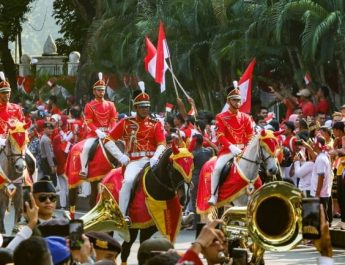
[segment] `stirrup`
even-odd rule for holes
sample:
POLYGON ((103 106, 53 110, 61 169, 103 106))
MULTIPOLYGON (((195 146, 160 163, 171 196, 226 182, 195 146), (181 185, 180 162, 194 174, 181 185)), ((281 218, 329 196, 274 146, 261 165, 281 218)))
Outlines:
POLYGON ((130 226, 132 223, 131 218, 129 216, 125 216, 124 219, 127 225, 130 226))

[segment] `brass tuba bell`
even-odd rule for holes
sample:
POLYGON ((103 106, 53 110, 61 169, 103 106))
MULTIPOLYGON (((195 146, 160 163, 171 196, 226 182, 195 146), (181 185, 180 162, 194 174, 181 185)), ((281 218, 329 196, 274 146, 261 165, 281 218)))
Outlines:
POLYGON ((84 231, 87 232, 93 231, 104 232, 117 231, 121 237, 127 242, 129 242, 130 238, 129 230, 127 225, 116 201, 109 190, 104 184, 100 183, 99 186, 99 199, 96 205, 88 212, 80 218, 84 223, 84 231))
POLYGON ((301 204, 303 195, 301 191, 291 184, 283 181, 275 181, 264 185, 252 195, 247 207, 232 207, 225 212, 222 217, 224 223, 223 227, 223 231, 226 237, 230 239, 238 238, 242 246, 247 244, 243 243, 251 238, 257 250, 254 249, 254 255, 256 254, 262 257, 264 250, 275 251, 286 251, 295 247, 302 239, 302 213, 301 204))

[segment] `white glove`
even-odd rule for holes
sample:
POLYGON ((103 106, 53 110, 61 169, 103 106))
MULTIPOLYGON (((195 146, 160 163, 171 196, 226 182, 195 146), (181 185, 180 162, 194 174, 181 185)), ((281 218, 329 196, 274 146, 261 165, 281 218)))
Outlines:
POLYGON ((105 133, 99 129, 95 129, 97 130, 95 131, 98 137, 98 138, 103 139, 106 137, 106 133, 105 133))
POLYGON ((68 142, 73 138, 73 134, 71 131, 69 132, 66 134, 65 133, 64 139, 67 143, 68 142))
POLYGON ((0 146, 6 146, 6 139, 2 138, 0 138, 0 146))
POLYGON ((229 148, 230 150, 233 155, 237 155, 241 153, 242 152, 241 149, 240 149, 236 146, 232 144, 229 146, 229 148))
POLYGON ((129 162, 130 160, 128 156, 124 154, 121 156, 120 156, 118 160, 121 164, 126 166, 129 162))
POLYGON ((150 158, 150 167, 152 168, 158 163, 159 159, 153 156, 153 157, 150 158))

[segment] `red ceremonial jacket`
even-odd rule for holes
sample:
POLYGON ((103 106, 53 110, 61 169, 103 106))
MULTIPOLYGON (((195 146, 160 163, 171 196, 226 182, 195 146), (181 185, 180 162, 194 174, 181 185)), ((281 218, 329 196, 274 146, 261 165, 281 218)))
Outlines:
POLYGON ((22 122, 24 122, 25 117, 24 116, 21 106, 18 105, 13 103, 1 104, 0 102, 0 134, 6 134, 8 129, 8 125, 7 122, 11 120, 18 120, 22 122))
POLYGON ((140 158, 145 156, 152 157, 158 145, 165 144, 165 136, 163 127, 161 123, 157 120, 150 117, 147 117, 143 119, 139 117, 129 117, 124 119, 123 119, 111 130, 109 134, 112 139, 116 140, 121 139, 125 141, 126 147, 126 152, 128 152, 129 156, 132 160, 136 160, 140 158))
POLYGON ((98 100, 94 99, 86 104, 84 111, 85 121, 88 127, 89 131, 86 137, 97 137, 95 132, 97 128, 102 128, 103 131, 107 131, 114 127, 117 117, 117 112, 114 103, 110 101, 104 100, 98 100))
POLYGON ((251 117, 245 113, 239 112, 237 114, 231 113, 229 109, 227 112, 219 113, 216 117, 216 133, 218 140, 218 142, 222 145, 219 154, 224 154, 229 153, 229 146, 232 144, 242 145, 245 146, 249 142, 253 135, 254 131, 251 117))

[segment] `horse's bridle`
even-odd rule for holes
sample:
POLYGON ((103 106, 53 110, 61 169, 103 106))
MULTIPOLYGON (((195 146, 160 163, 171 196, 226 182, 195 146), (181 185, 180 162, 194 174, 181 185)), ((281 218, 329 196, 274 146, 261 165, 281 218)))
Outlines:
MULTIPOLYGON (((9 144, 8 148, 9 148, 11 152, 10 154, 6 153, 6 145, 1 147, 0 151, 0 155, 2 153, 4 153, 8 160, 9 160, 14 166, 16 163, 19 159, 23 159, 25 162, 25 153, 23 152, 15 154, 12 153, 12 145, 10 140, 8 138, 9 144), (14 159, 15 158, 17 159, 14 159)), ((23 176, 21 176, 16 179, 12 180, 10 183, 22 183, 23 176)), ((14 176, 15 175, 13 171, 14 170, 13 167, 10 167, 10 174, 14 176)))
POLYGON ((265 163, 271 156, 269 155, 266 157, 264 157, 264 154, 262 149, 263 147, 260 143, 258 152, 259 154, 259 160, 257 161, 249 159, 243 156, 243 152, 242 154, 238 156, 239 158, 251 163, 255 163, 254 164, 262 166, 262 168, 266 170, 265 163))

